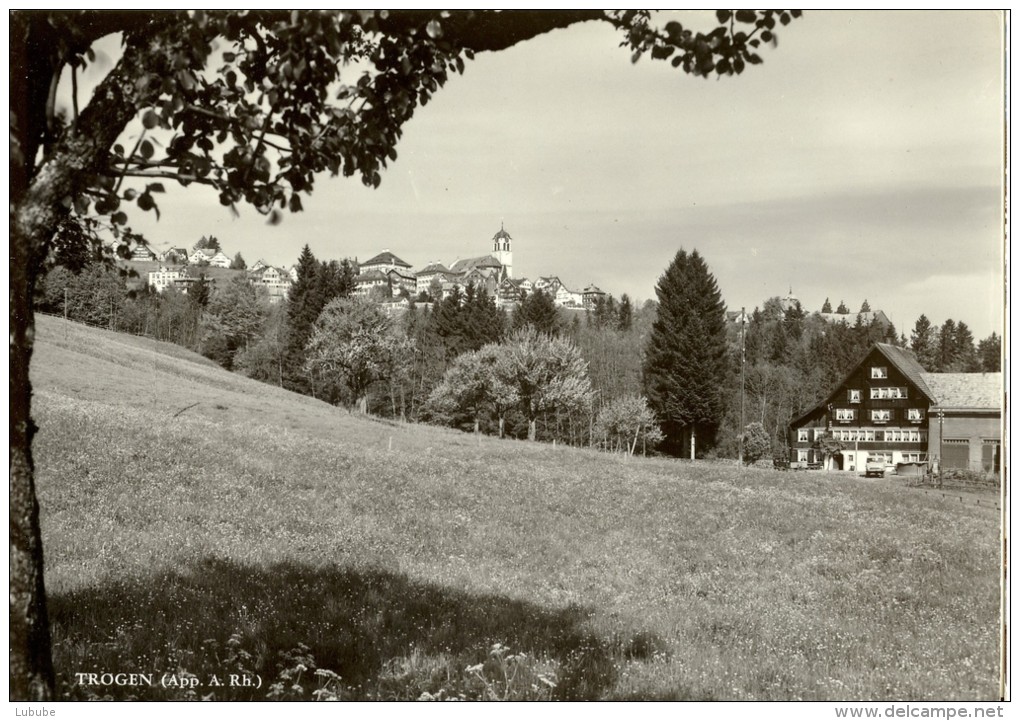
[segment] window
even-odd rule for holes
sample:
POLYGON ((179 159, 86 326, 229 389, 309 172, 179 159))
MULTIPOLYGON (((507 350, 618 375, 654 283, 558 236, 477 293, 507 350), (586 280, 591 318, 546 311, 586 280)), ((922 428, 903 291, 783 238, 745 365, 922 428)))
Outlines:
POLYGON ((890 421, 891 417, 891 412, 887 409, 873 409, 871 412, 871 420, 875 423, 886 423, 890 421))
POLYGON ((860 440, 872 442, 876 440, 875 435, 875 430, 864 430, 863 433, 863 437, 858 436, 860 440))
POLYGON ((920 459, 921 454, 917 452, 911 452, 909 453, 903 453, 902 456, 903 462, 920 462, 921 458, 920 459))
POLYGON ((814 429, 814 438, 816 441, 820 439, 824 436, 826 431, 822 428, 814 429))
POLYGON ((907 387, 876 387, 870 388, 870 399, 906 399, 908 395, 907 387))
POLYGON ((888 377, 887 367, 880 367, 876 366, 871 368, 871 379, 884 379, 888 377))
POLYGON ((804 449, 797 450, 798 456, 798 462, 808 462, 808 450, 804 449))
POLYGON ((809 429, 798 429, 798 442, 809 442, 809 429))
POLYGON ((861 393, 860 389, 848 389, 848 403, 861 403, 861 393))
POLYGON ((835 411, 835 418, 837 421, 846 422, 853 421, 855 417, 855 409, 837 408, 835 411))
POLYGON ((919 408, 911 408, 907 410, 907 420, 911 422, 921 422, 923 418, 923 410, 919 408))

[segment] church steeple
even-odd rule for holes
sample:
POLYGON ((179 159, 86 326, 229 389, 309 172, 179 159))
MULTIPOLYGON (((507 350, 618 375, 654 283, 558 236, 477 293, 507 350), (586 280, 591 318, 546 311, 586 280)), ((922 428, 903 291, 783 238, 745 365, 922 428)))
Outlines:
POLYGON ((501 228, 493 237, 493 254, 498 261, 505 267, 507 277, 512 277, 512 261, 511 238, 510 234, 506 231, 502 219, 501 222, 501 228))

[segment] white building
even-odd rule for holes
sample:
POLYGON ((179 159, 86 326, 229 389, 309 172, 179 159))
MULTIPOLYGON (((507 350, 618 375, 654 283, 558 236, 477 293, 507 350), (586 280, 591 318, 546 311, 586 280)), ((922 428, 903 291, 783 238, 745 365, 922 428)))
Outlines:
POLYGON ((177 269, 172 269, 162 266, 156 271, 150 271, 148 274, 148 285, 153 287, 157 292, 161 293, 168 287, 172 286, 186 275, 185 271, 177 269))

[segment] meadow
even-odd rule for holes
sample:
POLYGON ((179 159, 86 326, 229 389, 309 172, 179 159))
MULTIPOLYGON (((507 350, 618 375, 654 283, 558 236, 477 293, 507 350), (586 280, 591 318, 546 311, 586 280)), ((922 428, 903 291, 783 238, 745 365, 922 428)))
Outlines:
POLYGON ((833 700, 990 699, 998 697, 999 515, 990 504, 964 504, 919 492, 891 479, 867 480, 840 473, 794 473, 658 458, 631 458, 357 417, 329 405, 231 374, 177 347, 39 317, 33 369, 37 472, 59 698, 365 699, 486 699, 833 700), (198 680, 195 688, 80 685, 75 673, 162 673, 198 680), (260 687, 209 685, 229 673, 260 678, 260 687))

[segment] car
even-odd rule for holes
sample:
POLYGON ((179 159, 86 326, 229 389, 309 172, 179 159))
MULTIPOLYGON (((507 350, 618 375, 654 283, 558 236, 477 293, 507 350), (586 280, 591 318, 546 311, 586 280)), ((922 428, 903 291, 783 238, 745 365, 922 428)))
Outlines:
POLYGON ((866 459, 865 470, 865 477, 884 477, 885 473, 886 463, 885 458, 881 457, 870 456, 866 459))

